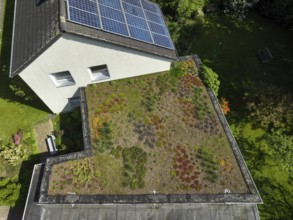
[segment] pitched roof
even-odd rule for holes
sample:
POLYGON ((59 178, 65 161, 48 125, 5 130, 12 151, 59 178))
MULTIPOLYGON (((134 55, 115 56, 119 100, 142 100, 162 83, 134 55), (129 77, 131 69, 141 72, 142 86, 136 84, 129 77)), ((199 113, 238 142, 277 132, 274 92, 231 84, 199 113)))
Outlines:
POLYGON ((59 25, 59 4, 58 0, 49 0, 41 2, 37 7, 36 1, 30 0, 15 0, 14 21, 12 45, 11 53, 10 72, 10 77, 14 77, 29 64, 46 49, 61 36, 59 25))
POLYGON ((37 4, 36 1, 28 0, 16 0, 15 2, 13 35, 12 42, 10 70, 10 77, 13 77, 20 73, 24 68, 32 62, 43 52, 50 46, 65 32, 97 40, 104 41, 122 46, 172 59, 177 59, 176 50, 168 49, 115 34, 92 28, 72 22, 68 20, 68 13, 65 0, 44 0, 37 4))

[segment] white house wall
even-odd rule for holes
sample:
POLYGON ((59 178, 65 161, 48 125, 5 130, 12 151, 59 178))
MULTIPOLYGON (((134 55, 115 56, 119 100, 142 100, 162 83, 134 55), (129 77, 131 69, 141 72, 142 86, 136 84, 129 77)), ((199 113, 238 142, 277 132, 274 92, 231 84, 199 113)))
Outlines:
POLYGON ((21 77, 34 91, 54 113, 59 113, 63 111, 69 110, 68 99, 77 95, 78 88, 86 86, 92 82, 88 68, 94 66, 107 64, 110 75, 110 80, 114 80, 124 78, 157 72, 168 70, 170 67, 171 60, 166 58, 141 52, 107 43, 92 40, 69 34, 63 34, 63 36, 58 40, 48 49, 43 53, 31 64, 20 73, 21 77), (75 85, 57 88, 49 76, 50 74, 69 70, 76 83, 75 85))

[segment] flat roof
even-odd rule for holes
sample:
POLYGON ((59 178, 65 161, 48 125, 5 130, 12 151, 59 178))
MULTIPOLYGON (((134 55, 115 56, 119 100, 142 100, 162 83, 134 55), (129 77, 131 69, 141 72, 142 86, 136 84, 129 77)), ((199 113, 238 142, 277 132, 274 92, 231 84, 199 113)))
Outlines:
POLYGON ((221 204, 199 203, 191 203, 139 204, 78 204, 74 203, 70 204, 39 204, 36 199, 39 185, 39 180, 42 168, 43 165, 39 164, 35 165, 26 206, 24 211, 23 220, 61 220, 65 219, 76 220, 110 219, 113 220, 154 220, 187 220, 191 219, 206 220, 224 219, 259 220, 259 214, 256 204, 221 204))

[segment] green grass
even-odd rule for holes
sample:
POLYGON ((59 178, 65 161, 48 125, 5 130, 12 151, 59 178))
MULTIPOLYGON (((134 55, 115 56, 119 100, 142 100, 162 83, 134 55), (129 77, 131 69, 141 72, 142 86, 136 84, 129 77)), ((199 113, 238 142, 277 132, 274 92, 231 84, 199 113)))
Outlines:
MULTIPOLYGON (((0 34, 1 57, 0 58, 0 141, 1 145, 5 145, 12 141, 12 135, 19 130, 23 130, 26 135, 31 134, 31 140, 23 146, 27 151, 25 158, 20 159, 18 164, 14 166, 10 164, 2 158, 0 158, 1 165, 0 172, 0 176, 6 177, 20 183, 21 187, 15 192, 16 196, 13 200, 15 200, 17 206, 23 206, 26 198, 29 185, 34 164, 39 162, 38 148, 35 143, 35 139, 33 129, 34 125, 48 117, 48 110, 41 101, 37 98, 33 101, 27 101, 17 96, 10 90, 9 85, 14 81, 22 82, 19 76, 11 80, 8 75, 9 73, 10 53, 11 45, 12 31, 13 17, 14 1, 8 1, 4 0, 4 7, 3 20, 0 21, 3 22, 2 32, 0 34)), ((25 84, 22 88, 23 90, 32 92, 25 84)), ((9 205, 5 199, 1 203, 9 205)))
MULTIPOLYGON (((3 3, 2 13, 2 17, 0 18, 1 20, 1 26, 2 28, 4 24, 5 10, 4 10, 6 6, 6 0, 4 0, 3 3)), ((1 54, 2 42, 2 34, 3 32, 1 27, 0 36, 0 52, 1 54)))
POLYGON ((204 26, 198 27, 198 32, 189 53, 196 53, 201 57, 202 61, 213 68, 218 73, 221 82, 220 95, 233 100, 232 104, 236 107, 241 106, 241 99, 246 83, 250 80, 257 81, 261 80, 271 82, 285 86, 289 90, 293 91, 293 77, 289 74, 293 72, 293 34, 284 29, 280 28, 277 24, 256 14, 251 13, 244 22, 237 22, 225 17, 208 17, 205 22, 204 26), (269 64, 262 64, 257 54, 257 50, 268 47, 272 53, 274 60, 269 64))
POLYGON ((0 126, 0 139, 1 139, 6 142, 7 141, 11 140, 11 137, 13 133, 20 129, 21 130, 28 130, 32 129, 33 125, 47 117, 47 113, 39 110, 32 107, 28 106, 15 102, 11 102, 6 100, 0 99, 0 113, 1 111, 0 118, 1 123, 0 126))
MULTIPOLYGON (((3 33, 1 33, 1 41, 0 76, 0 122, 0 140, 7 141, 11 140, 11 135, 19 129, 24 130, 31 130, 36 123, 46 118, 48 114, 46 108, 42 102, 38 98, 34 101, 25 101, 19 97, 15 96, 15 94, 10 90, 9 86, 12 82, 12 80, 21 80, 20 78, 10 79, 8 75, 9 71, 10 49, 11 45, 13 12, 14 1, 5 1, 4 7, 5 12, 3 26, 3 33)), ((23 89, 30 89, 27 87, 23 89)))
POLYGON ((251 81, 257 82, 262 81, 283 87, 289 92, 293 93, 293 79, 292 75, 293 69, 293 33, 287 30, 283 29, 273 22, 252 12, 245 21, 241 22, 232 20, 228 18, 216 16, 207 17, 205 23, 197 28, 196 32, 196 36, 189 52, 190 54, 194 53, 199 55, 204 63, 212 67, 219 76, 221 82, 219 96, 227 98, 230 103, 231 111, 227 118, 232 125, 232 129, 263 199, 265 204, 259 206, 260 214, 263 219, 275 219, 278 215, 285 216, 286 214, 280 214, 283 210, 288 210, 288 215, 291 206, 289 198, 292 191, 292 181, 289 173, 283 170, 274 157, 274 155, 269 155, 270 147, 266 139, 266 131, 262 129, 251 126, 252 122, 247 117, 247 111, 244 107, 243 95, 245 94, 247 88, 247 84, 251 81), (268 64, 262 64, 256 52, 265 47, 269 48, 274 58, 272 62, 268 64), (289 196, 286 200, 284 195, 289 196))

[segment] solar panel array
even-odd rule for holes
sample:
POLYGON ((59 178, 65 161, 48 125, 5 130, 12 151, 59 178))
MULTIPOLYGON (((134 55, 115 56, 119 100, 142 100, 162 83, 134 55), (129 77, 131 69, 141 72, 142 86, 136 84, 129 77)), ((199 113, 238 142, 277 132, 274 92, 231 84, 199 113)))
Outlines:
POLYGON ((160 9, 157 5, 146 0, 67 0, 68 4, 68 12, 69 20, 73 22, 94 28, 99 29, 116 34, 163 47, 171 49, 174 49, 174 47, 160 9))

